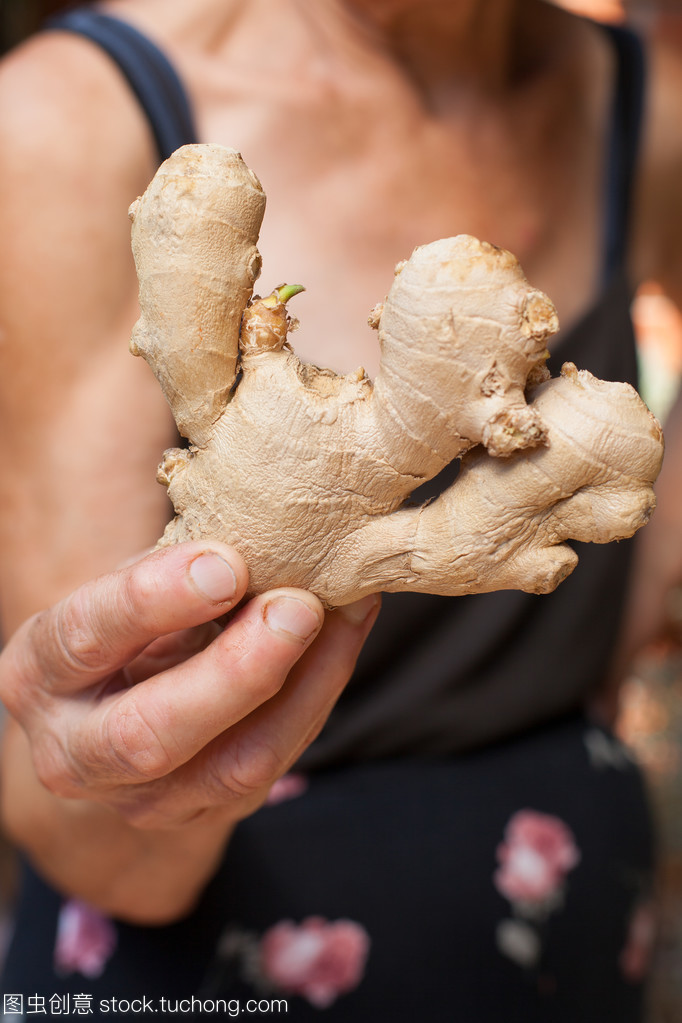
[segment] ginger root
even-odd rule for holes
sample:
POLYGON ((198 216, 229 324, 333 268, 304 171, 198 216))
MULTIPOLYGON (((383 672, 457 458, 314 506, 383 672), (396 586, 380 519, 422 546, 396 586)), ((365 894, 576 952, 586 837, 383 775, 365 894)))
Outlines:
POLYGON ((509 588, 548 593, 574 569, 578 557, 565 541, 571 538, 602 543, 632 535, 648 519, 655 505, 652 485, 660 468, 663 446, 660 426, 629 384, 603 382, 569 364, 555 380, 546 372, 547 340, 559 327, 549 298, 530 286, 512 254, 465 235, 420 246, 398 269, 387 299, 369 316, 379 335, 382 362, 374 385, 362 370, 343 376, 299 361, 286 339, 291 323, 285 304, 299 288, 280 286, 264 299, 250 296, 261 263, 256 246, 265 198, 257 180, 236 152, 212 144, 183 146, 162 165, 144 195, 131 206, 133 245, 140 284, 141 316, 133 332, 132 351, 145 357, 159 380, 189 449, 167 450, 158 474, 177 511, 159 544, 165 545, 190 539, 217 538, 237 547, 250 565, 251 593, 282 585, 310 588, 330 608, 379 590, 460 594, 509 588), (459 456, 464 456, 458 479, 437 498, 421 507, 409 507, 409 494, 459 456))

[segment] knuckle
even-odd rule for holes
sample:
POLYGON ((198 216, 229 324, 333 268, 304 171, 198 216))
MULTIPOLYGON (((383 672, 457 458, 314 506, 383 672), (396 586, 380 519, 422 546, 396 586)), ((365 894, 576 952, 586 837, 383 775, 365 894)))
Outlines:
POLYGON ((8 712, 19 721, 23 720, 26 710, 35 710, 37 694, 44 680, 44 674, 36 662, 36 649, 33 639, 35 623, 33 618, 19 628, 7 645, 0 657, 0 700, 8 712))
POLYGON ((154 790, 141 787, 136 787, 135 791, 130 797, 114 800, 112 804, 117 813, 129 826, 141 831, 146 831, 170 828, 175 823, 174 818, 154 790))
MULTIPOLYGON (((273 670, 263 670, 256 672, 252 670, 243 674, 245 687, 248 686, 249 697, 254 705, 260 706, 266 703, 279 692, 286 678, 286 674, 277 672, 273 670)), ((234 680, 236 675, 232 670, 231 675, 234 680)), ((240 681, 237 675, 236 682, 240 681)))
POLYGON ((258 675, 254 684, 253 692, 260 704, 265 703, 277 694, 282 687, 286 679, 286 672, 275 670, 265 671, 258 675))
POLYGON ((211 790, 221 804, 247 798, 270 786, 282 771, 283 759, 272 745, 261 741, 255 742, 245 737, 233 739, 227 750, 223 749, 212 758, 209 766, 210 784, 211 790))
POLYGON ((121 638, 126 636, 131 626, 146 625, 158 591, 153 574, 145 567, 135 566, 126 572, 81 587, 49 610, 34 617, 30 625, 29 638, 37 652, 43 674, 48 678, 65 674, 80 677, 102 676, 118 666, 121 638))
POLYGON ((105 741, 109 756, 109 760, 113 760, 117 768, 130 781, 141 781, 158 779, 169 773, 175 766, 171 755, 161 740, 157 730, 146 717, 135 700, 133 691, 128 699, 105 719, 105 741))
POLYGON ((109 646, 105 636, 95 626, 84 603, 83 593, 77 592, 68 599, 56 605, 52 611, 47 613, 46 621, 37 627, 47 628, 48 638, 52 642, 46 649, 51 659, 55 662, 57 667, 77 675, 94 673, 109 670, 110 665, 109 646))
POLYGON ((146 562, 142 561, 131 567, 123 578, 122 595, 128 614, 133 618, 146 617, 149 608, 153 605, 159 594, 158 581, 146 562))
POLYGON ((258 634, 249 628, 232 631, 228 629, 214 643, 219 670, 232 680, 233 685, 245 684, 251 697, 258 704, 265 703, 279 692, 283 685, 291 668, 290 652, 286 650, 286 659, 284 663, 277 659, 264 659, 262 649, 258 641, 258 634))
POLYGON ((82 775, 76 770, 72 760, 57 737, 52 735, 45 735, 32 749, 33 764, 38 780, 45 789, 52 794, 64 798, 72 798, 82 795, 84 785, 82 775))

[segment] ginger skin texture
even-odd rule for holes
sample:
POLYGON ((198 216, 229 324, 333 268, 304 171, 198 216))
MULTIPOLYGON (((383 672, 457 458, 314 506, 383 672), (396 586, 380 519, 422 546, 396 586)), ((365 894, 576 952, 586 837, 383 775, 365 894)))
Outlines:
POLYGON ((264 300, 250 296, 261 265, 256 245, 266 197, 237 152, 214 145, 184 146, 162 165, 144 195, 130 207, 142 310, 130 346, 152 366, 190 449, 167 450, 158 474, 177 511, 159 544, 215 537, 236 547, 250 566, 252 594, 280 585, 310 589, 329 607, 346 604, 372 592, 409 590, 456 595, 510 588, 549 593, 574 569, 578 558, 565 540, 605 542, 630 536, 651 516, 663 448, 661 427, 629 384, 603 382, 567 363, 560 377, 548 380, 546 343, 559 327, 552 301, 529 285, 516 259, 508 252, 464 235, 421 246, 400 266, 386 301, 369 316, 381 343, 381 366, 374 385, 362 370, 343 376, 299 361, 286 339, 291 323, 285 303, 298 288, 279 287, 264 300), (410 493, 459 456, 464 456, 457 480, 436 499, 418 508, 409 504, 410 493))

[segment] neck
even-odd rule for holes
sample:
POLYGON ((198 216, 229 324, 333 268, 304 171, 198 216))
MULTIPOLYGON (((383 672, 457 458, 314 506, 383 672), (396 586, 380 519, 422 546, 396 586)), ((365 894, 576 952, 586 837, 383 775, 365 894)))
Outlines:
POLYGON ((522 0, 395 0, 340 0, 350 14, 409 70, 418 85, 429 90, 444 80, 461 85, 468 83, 473 87, 495 90, 504 86, 514 75, 516 63, 516 39, 522 0))
POLYGON ((307 25, 308 35, 319 53, 383 55, 396 62, 423 93, 438 102, 439 91, 451 89, 496 93, 513 83, 531 52, 538 53, 533 36, 543 35, 544 15, 550 8, 541 0, 195 0, 189 5, 186 0, 103 0, 103 5, 148 28, 152 35, 182 40, 184 46, 210 53, 218 53, 242 19, 259 24, 264 46, 291 48, 298 60, 302 40, 296 29, 307 25))

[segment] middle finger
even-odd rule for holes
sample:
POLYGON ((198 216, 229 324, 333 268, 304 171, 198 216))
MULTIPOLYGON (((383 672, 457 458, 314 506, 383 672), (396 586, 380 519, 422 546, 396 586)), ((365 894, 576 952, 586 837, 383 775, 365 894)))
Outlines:
POLYGON ((276 590, 255 598, 241 610, 226 630, 204 650, 185 661, 110 698, 82 718, 76 733, 72 736, 71 751, 87 782, 106 787, 128 782, 138 783, 163 777, 187 761, 215 737, 272 697, 282 686, 290 670, 322 626, 323 610, 317 598, 302 590, 276 590))

